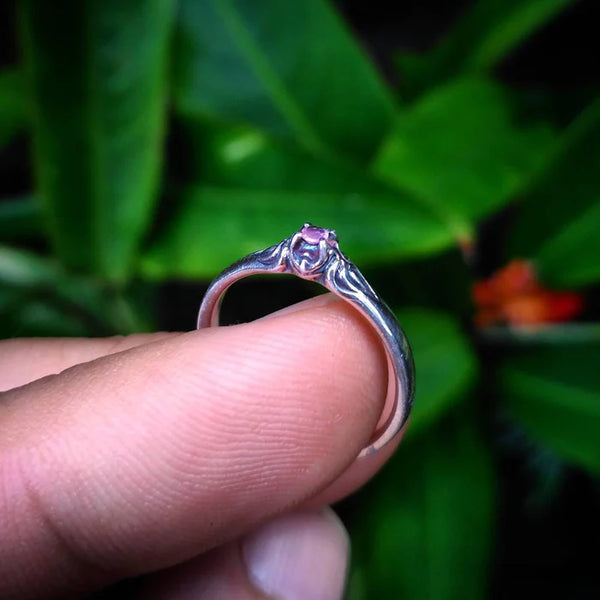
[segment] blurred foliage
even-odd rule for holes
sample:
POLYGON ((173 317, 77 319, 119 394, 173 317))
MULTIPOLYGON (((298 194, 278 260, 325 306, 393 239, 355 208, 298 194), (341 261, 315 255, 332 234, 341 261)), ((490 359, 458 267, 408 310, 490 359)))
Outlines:
POLYGON ((387 84, 331 4, 324 0, 294 2, 235 0, 42 1, 22 0, 18 22, 23 61, 0 74, 0 147, 7 147, 17 136, 31 136, 36 187, 25 198, 5 198, 0 206, 0 308, 2 335, 100 335, 153 329, 157 322, 151 307, 158 286, 171 279, 209 279, 238 257, 281 240, 306 220, 336 229, 346 252, 380 284, 390 305, 403 306, 396 311, 413 344, 418 375, 415 411, 403 448, 359 498, 363 510, 353 529, 355 553, 349 596, 355 600, 371 598, 466 599, 487 597, 493 558, 497 477, 494 437, 497 415, 506 416, 560 463, 575 465, 593 475, 600 471, 600 339, 597 306, 589 305, 582 321, 524 330, 505 325, 478 331, 465 318, 482 222, 494 224, 509 206, 513 216, 504 245, 495 248, 495 268, 518 256, 534 260, 543 285, 566 286, 585 296, 600 280, 600 99, 566 124, 547 119, 523 119, 523 97, 496 77, 494 67, 563 9, 571 0, 479 0, 470 6, 436 47, 420 55, 402 53, 396 58, 404 86, 395 91, 387 84), (172 122, 186 163, 177 176, 165 169, 167 124, 172 122), (166 199, 168 219, 158 218, 158 199, 166 199))
POLYGON ((34 163, 37 175, 39 195, 56 255, 66 267, 95 273, 110 281, 124 280, 130 276, 140 239, 147 227, 154 207, 159 176, 167 84, 167 43, 171 34, 175 5, 174 0, 158 0, 130 3, 115 0, 75 3, 65 0, 51 3, 32 0, 22 3, 22 36, 33 107, 31 116, 34 142, 34 163), (57 74, 61 72, 69 73, 57 86, 57 74))
POLYGON ((417 95, 430 87, 434 87, 447 80, 475 74, 486 74, 520 43, 574 0, 480 0, 473 5, 436 48, 423 55, 400 53, 397 58, 405 83, 405 92, 410 95, 417 95))
POLYGON ((16 68, 0 72, 0 147, 5 145, 20 129, 24 128, 26 121, 26 113, 23 101, 24 93, 23 78, 19 69, 16 68))
POLYGON ((533 437, 544 442, 558 454, 562 455, 596 473, 600 473, 600 445, 599 441, 600 423, 600 378, 597 373, 600 362, 600 333, 595 338, 584 342, 546 344, 532 352, 516 352, 505 361, 500 372, 500 383, 502 392, 511 410, 533 437))
POLYGON ((342 156, 365 162, 377 148, 394 116, 394 105, 391 94, 329 5, 321 0, 285 3, 269 0, 260 2, 220 0, 209 2, 181 0, 179 26, 176 33, 173 86, 176 110, 189 118, 210 118, 228 122, 244 122, 278 138, 293 142, 320 156, 342 156))
POLYGON ((464 78, 439 87, 419 99, 405 111, 383 146, 374 167, 381 176, 411 191, 428 202, 455 233, 457 240, 468 239, 473 235, 473 224, 512 201, 515 193, 539 166, 548 150, 552 139, 550 127, 546 124, 520 127, 513 123, 511 106, 507 92, 499 85, 486 78, 464 78))
POLYGON ((600 236, 597 231, 600 220, 600 171, 597 164, 600 154, 600 99, 577 117, 562 135, 544 169, 528 188, 523 191, 522 208, 520 216, 511 233, 511 250, 513 254, 534 257, 545 281, 557 285, 579 287, 595 283, 600 279, 600 236), (541 208, 545 218, 537 219, 541 208))
POLYGON ((427 434, 405 441, 405 451, 396 455, 364 503, 366 527, 357 534, 356 557, 363 568, 368 584, 366 598, 440 598, 457 599, 485 597, 487 574, 493 542, 494 476, 489 450, 479 433, 472 414, 472 406, 462 406, 459 410, 432 426, 427 434))
POLYGON ((456 320, 451 316, 438 311, 412 308, 395 311, 409 340, 416 360, 419 366, 419 372, 426 375, 419 378, 419 400, 411 415, 411 425, 406 434, 407 439, 414 436, 436 419, 451 406, 461 400, 474 382, 477 370, 475 358, 456 320))

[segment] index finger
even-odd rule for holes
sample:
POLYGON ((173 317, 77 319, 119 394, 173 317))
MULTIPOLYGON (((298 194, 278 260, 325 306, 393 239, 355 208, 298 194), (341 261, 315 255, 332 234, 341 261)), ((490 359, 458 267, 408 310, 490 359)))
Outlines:
POLYGON ((269 517, 296 506, 328 485, 345 470, 372 434, 381 410, 385 392, 386 362, 377 338, 355 310, 340 302, 243 325, 187 333, 98 359, 6 393, 0 408, 0 493, 0 595, 64 592, 172 565, 237 536, 269 517))

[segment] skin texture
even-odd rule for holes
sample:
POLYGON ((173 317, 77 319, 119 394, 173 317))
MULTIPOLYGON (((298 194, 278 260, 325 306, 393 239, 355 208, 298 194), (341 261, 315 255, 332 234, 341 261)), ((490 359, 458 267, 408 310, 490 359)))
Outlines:
POLYGON ((265 598, 270 584, 256 578, 268 552, 321 546, 332 579, 314 577, 315 589, 306 598, 338 598, 348 548, 341 526, 333 527, 331 514, 318 509, 352 492, 376 472, 395 448, 391 447, 357 464, 353 459, 369 439, 382 411, 387 376, 383 351, 374 333, 351 306, 327 295, 251 323, 178 334, 140 335, 102 340, 9 340, 0 344, 0 441, 0 598, 44 598, 80 595, 128 577, 140 576, 140 598, 265 598))

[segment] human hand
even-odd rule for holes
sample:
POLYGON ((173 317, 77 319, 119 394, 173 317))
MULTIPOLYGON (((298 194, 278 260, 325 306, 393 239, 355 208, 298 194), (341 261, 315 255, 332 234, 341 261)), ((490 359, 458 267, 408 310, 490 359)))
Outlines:
POLYGON ((77 596, 128 577, 141 576, 135 592, 142 598, 335 599, 342 595, 348 550, 345 530, 325 505, 346 495, 367 480, 391 454, 394 445, 362 461, 353 460, 370 438, 381 413, 386 390, 386 361, 379 340, 355 310, 334 296, 327 294, 251 323, 175 334, 164 333, 104 339, 25 339, 0 342, 0 412, 0 597, 20 599, 77 596))

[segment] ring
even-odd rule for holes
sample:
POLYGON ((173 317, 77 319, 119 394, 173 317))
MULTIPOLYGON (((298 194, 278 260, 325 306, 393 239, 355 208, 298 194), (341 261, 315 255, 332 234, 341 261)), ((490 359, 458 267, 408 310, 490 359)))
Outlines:
POLYGON ((219 325, 220 306, 224 294, 231 285, 240 279, 256 274, 273 273, 289 273, 320 284, 333 293, 347 301, 367 319, 382 341, 386 352, 388 365, 388 387, 385 405, 376 430, 369 444, 360 452, 359 457, 371 455, 388 443, 399 433, 407 420, 414 400, 414 364, 409 343, 396 318, 392 312, 371 287, 355 265, 340 251, 335 231, 318 227, 305 223, 301 229, 278 244, 246 256, 223 271, 209 286, 199 309, 197 329, 219 325))

